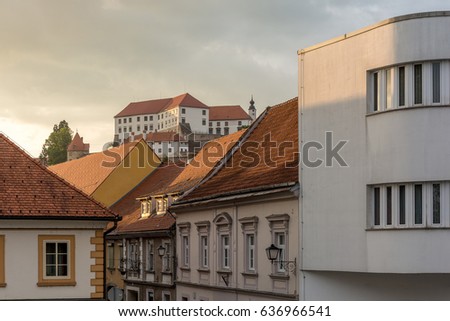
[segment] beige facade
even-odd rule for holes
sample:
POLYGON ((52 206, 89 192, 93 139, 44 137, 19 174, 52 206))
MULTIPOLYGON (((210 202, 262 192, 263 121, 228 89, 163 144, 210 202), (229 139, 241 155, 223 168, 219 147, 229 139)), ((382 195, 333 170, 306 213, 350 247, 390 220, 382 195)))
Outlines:
POLYGON ((207 204, 174 209, 177 214, 177 300, 298 300, 298 208, 297 185, 272 193, 266 193, 248 195, 242 194, 237 198, 226 200, 217 200, 212 204, 207 204), (275 261, 273 265, 267 258, 265 249, 273 244, 283 249, 283 260, 293 262, 280 264, 275 261))

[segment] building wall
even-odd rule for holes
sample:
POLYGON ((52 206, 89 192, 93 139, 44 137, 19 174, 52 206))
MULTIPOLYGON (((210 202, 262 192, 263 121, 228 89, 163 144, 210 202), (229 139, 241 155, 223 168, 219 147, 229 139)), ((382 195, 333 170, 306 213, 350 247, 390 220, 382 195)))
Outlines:
MULTIPOLYGON (((92 197, 102 203, 106 206, 109 207, 125 195, 148 175, 160 164, 160 160, 144 141, 141 141, 135 146, 123 160, 122 162, 105 180, 92 194, 92 197)), ((106 164, 101 166, 108 166, 106 164)))
POLYGON ((290 271, 289 276, 279 277, 270 277, 274 267, 267 258, 265 250, 273 241, 269 223, 266 217, 275 214, 287 214, 289 218, 287 233, 288 245, 286 259, 293 260, 298 258, 298 202, 296 198, 278 200, 267 196, 266 201, 260 200, 256 203, 251 203, 232 206, 217 207, 212 209, 194 209, 188 212, 177 213, 177 247, 178 265, 177 300, 208 300, 274 300, 293 299, 298 293, 297 273, 290 271), (220 272, 219 241, 219 232, 217 226, 213 221, 220 213, 228 213, 232 219, 231 234, 231 273, 228 277, 228 286, 224 281, 220 272), (246 273, 245 260, 244 231, 240 219, 258 216, 255 233, 256 273, 246 273), (209 221, 209 271, 201 271, 200 262, 200 234, 196 223, 209 221), (190 222, 189 245, 189 267, 183 266, 183 248, 180 227, 190 222))
POLYGON ((29 299, 86 299, 103 297, 103 261, 103 251, 98 248, 104 245, 94 239, 102 238, 103 223, 96 223, 41 221, 3 221, 0 230, 0 235, 4 235, 5 253, 5 287, 0 287, 0 300, 29 299), (75 286, 38 286, 38 235, 70 235, 75 237, 75 286))
MULTIPOLYGON (((444 138, 450 133, 446 125, 450 120, 450 113, 446 105, 410 107, 372 113, 371 71, 386 67, 418 62, 450 59, 450 38, 446 31, 450 26, 450 17, 428 15, 413 15, 406 18, 393 19, 304 50, 299 52, 299 77, 300 139, 303 148, 309 142, 318 142, 326 147, 326 132, 333 132, 331 148, 341 140, 348 142, 339 152, 349 167, 339 166, 335 160, 328 166, 324 163, 316 168, 304 164, 300 173, 304 196, 301 200, 303 263, 307 283, 305 297, 327 298, 328 287, 323 287, 324 281, 337 275, 315 274, 311 271, 332 271, 394 273, 450 273, 450 263, 441 257, 442 243, 448 242, 445 232, 434 229, 419 228, 409 229, 372 230, 371 212, 373 206, 371 184, 427 182, 437 180, 449 181, 450 166, 447 161, 449 144, 444 138)), ((370 275, 358 274, 359 281, 353 281, 363 289, 364 283, 371 278, 385 284, 383 274, 370 275)), ((309 160, 325 159, 325 149, 310 149, 309 160)), ((394 292, 409 297, 407 292, 414 287, 404 287, 404 291, 394 292)), ((443 83, 441 91, 449 91, 449 84, 443 83)), ((428 85, 424 76, 424 87, 428 85)), ((332 283, 341 286, 343 282, 332 283)))
POLYGON ((217 134, 224 135, 231 134, 235 132, 236 132, 242 128, 242 126, 249 126, 251 122, 251 120, 244 119, 242 120, 223 120, 209 121, 209 133, 212 134, 217 134), (228 128, 228 133, 225 132, 225 128, 228 128), (220 129, 220 132, 217 131, 217 129, 220 129))

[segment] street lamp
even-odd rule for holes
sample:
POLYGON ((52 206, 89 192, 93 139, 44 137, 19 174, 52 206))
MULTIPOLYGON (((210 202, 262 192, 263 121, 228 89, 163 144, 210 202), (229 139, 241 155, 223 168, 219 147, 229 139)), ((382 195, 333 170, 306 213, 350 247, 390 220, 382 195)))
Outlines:
POLYGON ((272 244, 264 250, 266 250, 267 259, 271 261, 271 264, 274 264, 274 261, 284 267, 289 271, 294 273, 295 275, 296 269, 296 258, 292 261, 286 260, 281 260, 277 259, 280 257, 281 258, 282 249, 278 247, 273 244, 272 244))

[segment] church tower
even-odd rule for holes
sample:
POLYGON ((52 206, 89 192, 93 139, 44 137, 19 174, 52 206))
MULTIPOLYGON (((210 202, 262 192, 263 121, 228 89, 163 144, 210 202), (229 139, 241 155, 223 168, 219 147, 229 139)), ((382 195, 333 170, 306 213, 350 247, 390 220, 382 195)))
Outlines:
POLYGON ((256 118, 256 107, 254 105, 253 95, 251 96, 250 105, 248 109, 248 113, 252 120, 252 123, 256 118))

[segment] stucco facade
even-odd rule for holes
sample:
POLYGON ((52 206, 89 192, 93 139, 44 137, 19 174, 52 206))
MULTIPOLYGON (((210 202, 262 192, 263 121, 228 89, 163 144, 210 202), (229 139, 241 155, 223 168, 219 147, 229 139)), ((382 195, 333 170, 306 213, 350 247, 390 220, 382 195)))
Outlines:
MULTIPOLYGON (((347 166, 342 166, 336 161, 316 167, 304 165, 300 171, 303 193, 300 201, 302 264, 304 282, 300 299, 317 300, 449 299, 450 260, 445 254, 450 240, 449 227, 450 192, 448 184, 450 180, 449 149, 450 93, 450 16, 450 12, 433 12, 397 17, 309 48, 299 51, 299 103, 300 119, 299 132, 302 149, 310 142, 317 142, 326 147, 326 132, 331 132, 334 146, 340 141, 347 141, 340 153, 347 166)), ((309 160, 325 159, 325 149, 314 149, 309 155, 309 160)))

